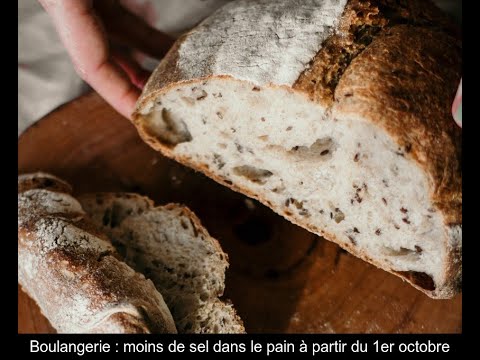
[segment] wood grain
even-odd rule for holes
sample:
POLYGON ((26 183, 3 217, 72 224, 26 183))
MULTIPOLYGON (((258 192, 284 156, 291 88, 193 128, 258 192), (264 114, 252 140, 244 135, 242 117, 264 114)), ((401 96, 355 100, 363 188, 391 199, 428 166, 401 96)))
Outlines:
MULTIPOLYGON (((230 298, 244 321, 248 332, 306 333, 461 333, 462 300, 460 295, 450 300, 432 300, 395 276, 378 269, 350 255, 334 244, 291 224, 262 205, 219 185, 202 175, 162 157, 142 142, 131 124, 115 112, 96 93, 90 93, 56 110, 30 128, 18 140, 18 172, 47 171, 64 178, 73 185, 77 193, 96 191, 134 191, 150 196, 159 204, 170 202, 185 203, 196 212, 211 234, 218 239, 230 258, 231 266, 227 273, 225 297, 230 298)), ((35 304, 19 287, 18 294, 18 333, 46 333, 54 331, 35 304)))

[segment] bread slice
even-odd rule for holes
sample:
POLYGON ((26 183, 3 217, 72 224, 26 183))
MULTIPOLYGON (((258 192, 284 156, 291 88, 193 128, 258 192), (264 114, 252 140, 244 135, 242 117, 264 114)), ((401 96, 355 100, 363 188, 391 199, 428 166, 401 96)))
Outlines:
POLYGON ((71 185, 45 172, 18 176, 18 282, 27 293, 33 298, 52 325, 59 333, 176 333, 176 328, 171 315, 162 297, 151 281, 122 262, 108 238, 93 226, 77 201, 70 193, 71 185))
POLYGON ((133 121, 143 139, 165 155, 202 172, 224 185, 260 201, 292 222, 337 243, 353 254, 404 279, 433 298, 450 298, 461 288, 462 202, 461 131, 451 118, 450 108, 461 74, 461 43, 447 19, 429 1, 293 0, 239 0, 224 6, 190 32, 179 39, 149 79, 133 115, 133 121))
POLYGON ((161 207, 155 207, 150 199, 136 194, 124 193, 100 193, 81 196, 79 200, 85 210, 93 220, 96 225, 112 239, 113 244, 122 256, 127 264, 153 281, 156 287, 162 294, 171 312, 179 333, 245 333, 243 324, 230 303, 223 302, 218 298, 223 294, 225 283, 225 271, 228 266, 227 256, 222 250, 217 240, 211 237, 195 215, 186 207, 174 203, 161 207))

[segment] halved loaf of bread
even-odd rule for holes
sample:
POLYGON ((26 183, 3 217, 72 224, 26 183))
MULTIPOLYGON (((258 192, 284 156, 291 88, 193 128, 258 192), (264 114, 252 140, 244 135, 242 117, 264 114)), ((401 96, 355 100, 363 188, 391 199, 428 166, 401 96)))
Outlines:
POLYGON ((99 193, 80 196, 79 200, 83 208, 102 232, 106 233, 127 264, 150 279, 163 296, 167 305, 171 312, 179 333, 245 333, 243 324, 230 303, 223 302, 219 298, 223 293, 225 285, 225 271, 228 266, 227 256, 222 250, 217 240, 211 237, 195 215, 186 207, 174 203, 161 207, 155 207, 150 199, 136 194, 124 193, 99 193))
POLYGON ((220 183, 259 200, 292 222, 337 243, 353 254, 401 277, 433 298, 449 298, 459 291, 461 283, 462 210, 461 133, 450 116, 450 106, 460 79, 461 61, 461 42, 447 19, 429 1, 295 0, 239 0, 226 5, 178 40, 150 78, 137 105, 133 121, 143 139, 165 155, 203 172, 220 183))

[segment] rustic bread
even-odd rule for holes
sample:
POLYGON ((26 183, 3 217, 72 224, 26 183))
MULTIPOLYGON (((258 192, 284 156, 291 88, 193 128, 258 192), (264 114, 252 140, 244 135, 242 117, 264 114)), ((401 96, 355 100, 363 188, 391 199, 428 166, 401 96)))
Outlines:
POLYGON ((450 106, 460 79, 461 45, 455 30, 439 10, 428 1, 298 0, 239 0, 226 5, 179 39, 149 79, 133 115, 133 121, 143 139, 165 155, 202 172, 224 185, 257 199, 292 222, 337 243, 353 254, 404 279, 433 298, 449 298, 459 291, 461 284, 462 202, 461 131, 450 117, 450 106))
POLYGON ((36 301, 43 313, 59 333, 175 333, 176 329, 171 315, 162 297, 151 281, 122 262, 108 238, 96 229, 85 214, 80 205, 70 194, 70 185, 53 176, 41 173, 18 176, 18 281, 25 292, 36 301))
POLYGON ((243 324, 230 303, 225 303, 218 299, 223 293, 225 285, 225 271, 228 266, 227 256, 222 250, 217 240, 211 237, 195 215, 187 208, 180 205, 172 204, 156 208, 150 199, 136 194, 122 193, 99 193, 80 196, 79 200, 84 210, 89 214, 96 226, 111 238, 112 242, 127 264, 153 281, 156 287, 162 294, 171 312, 179 333, 245 333, 243 324))

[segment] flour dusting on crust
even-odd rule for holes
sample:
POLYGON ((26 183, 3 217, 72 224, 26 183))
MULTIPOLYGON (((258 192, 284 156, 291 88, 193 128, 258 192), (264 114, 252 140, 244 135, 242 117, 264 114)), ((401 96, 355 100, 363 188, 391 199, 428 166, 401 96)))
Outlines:
POLYGON ((180 48, 179 67, 186 78, 202 77, 206 74, 229 75, 239 79, 251 81, 259 85, 270 83, 289 85, 293 84, 321 47, 324 40, 331 35, 346 4, 347 0, 313 0, 281 1, 275 2, 263 0, 256 1, 243 0, 234 2, 223 7, 197 27, 186 39, 180 48), (263 26, 264 30, 258 29, 263 26))

